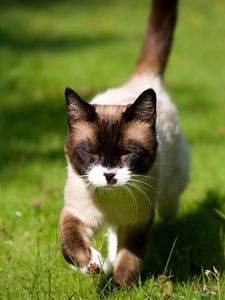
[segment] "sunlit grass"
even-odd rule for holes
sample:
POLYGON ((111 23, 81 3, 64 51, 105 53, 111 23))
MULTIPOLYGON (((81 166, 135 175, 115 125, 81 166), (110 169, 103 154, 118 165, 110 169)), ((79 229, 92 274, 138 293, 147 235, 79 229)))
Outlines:
MULTIPOLYGON (((225 5, 222 0, 212 3, 208 0, 180 2, 180 14, 174 44, 165 78, 165 85, 178 107, 182 127, 191 149, 192 163, 190 184, 182 197, 180 213, 173 223, 165 224, 157 216, 145 270, 145 280, 140 280, 131 290, 114 288, 109 279, 98 277, 85 277, 78 273, 72 273, 63 261, 60 251, 58 233, 59 214, 63 204, 63 188, 66 177, 66 167, 63 150, 63 146, 67 132, 65 107, 63 94, 65 86, 71 86, 87 99, 105 88, 115 86, 127 79, 133 68, 142 40, 147 18, 149 4, 147 0, 135 1, 108 1, 95 0, 88 3, 79 1, 21 1, 11 0, 0 4, 1 13, 0 26, 0 202, 0 299, 163 299, 167 297, 174 299, 225 299, 225 282, 224 267, 225 239, 224 235, 225 193, 224 177, 225 157, 225 126, 224 85, 225 81, 224 58, 225 49, 224 36, 224 19, 225 5), (206 269, 215 273, 214 266, 220 276, 205 276, 206 269)), ((106 252, 105 227, 94 241, 96 247, 106 252)))

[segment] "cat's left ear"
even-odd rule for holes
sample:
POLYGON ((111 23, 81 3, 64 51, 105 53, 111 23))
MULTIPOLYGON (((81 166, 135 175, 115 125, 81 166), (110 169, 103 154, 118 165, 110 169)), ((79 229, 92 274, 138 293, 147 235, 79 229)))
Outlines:
POLYGON ((136 99, 134 103, 127 107, 126 111, 123 114, 123 115, 125 122, 136 120, 147 122, 154 127, 155 126, 156 118, 156 94, 153 89, 147 89, 136 99))

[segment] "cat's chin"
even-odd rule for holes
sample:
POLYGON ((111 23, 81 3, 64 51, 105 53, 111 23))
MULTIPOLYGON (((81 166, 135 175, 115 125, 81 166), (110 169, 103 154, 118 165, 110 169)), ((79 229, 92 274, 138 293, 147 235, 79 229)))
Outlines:
POLYGON ((111 190, 115 189, 114 190, 122 188, 122 187, 124 184, 117 183, 115 184, 97 185, 96 185, 92 183, 93 186, 97 189, 102 190, 100 189, 105 190, 111 190))
POLYGON ((119 184, 114 184, 112 185, 95 185, 94 184, 95 188, 102 189, 115 189, 121 187, 121 185, 119 184))

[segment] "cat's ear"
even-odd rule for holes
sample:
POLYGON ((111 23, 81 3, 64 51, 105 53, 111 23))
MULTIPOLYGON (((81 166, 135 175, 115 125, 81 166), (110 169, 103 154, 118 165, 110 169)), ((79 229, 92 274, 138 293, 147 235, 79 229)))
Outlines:
POLYGON ((151 125, 155 127, 156 117, 156 94, 153 89, 147 89, 137 98, 133 104, 129 105, 123 115, 125 122, 136 120, 147 122, 151 125))
POLYGON ((73 123, 79 120, 92 121, 93 121, 96 115, 94 106, 91 105, 86 102, 80 98, 80 96, 70 88, 66 88, 65 91, 65 96, 67 105, 68 121, 69 127, 71 127, 73 123))

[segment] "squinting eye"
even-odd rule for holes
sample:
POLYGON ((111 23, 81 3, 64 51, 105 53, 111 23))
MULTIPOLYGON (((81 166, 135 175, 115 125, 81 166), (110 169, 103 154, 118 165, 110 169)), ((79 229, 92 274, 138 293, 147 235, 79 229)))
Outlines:
POLYGON ((99 159, 99 152, 95 149, 90 149, 88 152, 91 158, 91 159, 95 161, 99 159))
POLYGON ((133 152, 129 150, 124 150, 121 154, 121 158, 122 160, 128 158, 133 152))
POLYGON ((99 159, 99 155, 97 154, 90 153, 90 155, 93 161, 94 160, 95 161, 99 159))
POLYGON ((91 155, 98 155, 98 151, 89 150, 88 153, 91 155))
POLYGON ((126 156, 132 154, 132 151, 130 150, 124 150, 121 155, 122 156, 126 156))
POLYGON ((98 148, 94 146, 90 146, 87 150, 87 152, 91 155, 99 155, 99 152, 98 148))

